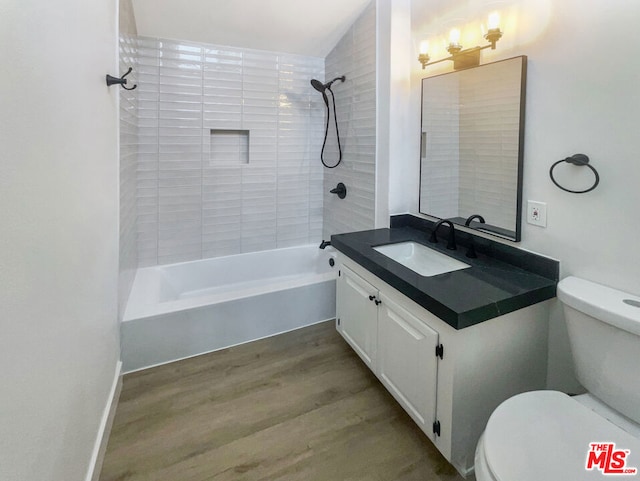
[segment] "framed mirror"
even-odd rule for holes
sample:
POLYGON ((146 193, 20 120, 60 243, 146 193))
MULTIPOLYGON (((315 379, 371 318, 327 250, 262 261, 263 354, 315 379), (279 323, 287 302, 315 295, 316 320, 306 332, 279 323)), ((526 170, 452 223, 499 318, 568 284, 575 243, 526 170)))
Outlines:
POLYGON ((419 212, 463 225, 469 216, 480 215, 486 222, 472 221, 469 227, 514 241, 520 241, 521 234, 522 175, 526 73, 526 55, 475 67, 422 79, 422 99, 420 183, 419 212))

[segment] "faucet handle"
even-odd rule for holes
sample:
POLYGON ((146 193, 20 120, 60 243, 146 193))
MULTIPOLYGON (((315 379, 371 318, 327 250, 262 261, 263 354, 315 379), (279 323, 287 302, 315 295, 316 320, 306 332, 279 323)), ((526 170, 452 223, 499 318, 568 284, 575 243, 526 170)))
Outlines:
POLYGON ((433 230, 428 240, 431 243, 437 243, 436 231, 434 230, 433 230))

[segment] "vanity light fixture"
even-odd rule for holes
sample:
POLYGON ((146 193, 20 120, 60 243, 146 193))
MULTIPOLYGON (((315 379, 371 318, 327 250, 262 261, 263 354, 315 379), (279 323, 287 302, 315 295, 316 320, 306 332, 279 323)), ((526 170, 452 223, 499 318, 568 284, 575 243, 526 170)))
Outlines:
POLYGON ((428 44, 426 41, 421 43, 418 59, 424 70, 426 66, 446 61, 448 60, 453 61, 453 65, 455 70, 478 66, 480 61, 480 52, 488 47, 495 51, 496 43, 503 35, 499 27, 500 19, 498 12, 494 12, 489 15, 487 25, 487 33, 482 36, 490 43, 482 47, 478 46, 465 49, 460 44, 461 33, 459 29, 452 29, 449 35, 449 44, 447 48, 450 56, 436 61, 430 62, 430 57, 428 54, 428 44))

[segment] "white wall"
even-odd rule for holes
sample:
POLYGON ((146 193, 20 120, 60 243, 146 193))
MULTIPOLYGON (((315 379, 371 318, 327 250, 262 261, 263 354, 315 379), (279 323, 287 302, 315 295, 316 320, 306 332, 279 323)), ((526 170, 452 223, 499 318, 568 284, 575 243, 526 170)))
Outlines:
POLYGON ((106 88, 104 74, 117 73, 116 0, 63 0, 56 2, 25 0, 0 3, 0 56, 4 66, 0 81, 0 214, 3 220, 0 241, 0 387, 0 478, 4 481, 75 481, 85 479, 119 356, 117 316, 118 223, 117 88, 106 88))
POLYGON ((293 0, 243 0, 239 1, 219 0, 190 0, 186 2, 171 0, 133 0, 139 33, 145 36, 178 39, 221 45, 231 45, 237 47, 285 52, 324 58, 366 7, 370 0, 325 0, 321 2, 293 0))
MULTIPOLYGON (((410 80, 411 58, 405 53, 411 49, 411 0, 377 0, 377 99, 376 186, 376 228, 389 227, 389 212, 397 207, 389 202, 389 192, 401 189, 407 174, 399 163, 399 159, 408 159, 407 129, 411 125, 410 118, 407 114, 411 109, 410 98, 411 84, 410 80)), ((399 209, 405 213, 409 209, 399 209)))
MULTIPOLYGON (((412 93, 411 73, 415 59, 412 54, 411 27, 411 0, 379 0, 390 5, 391 25, 391 53, 388 65, 380 61, 378 65, 378 71, 386 68, 390 71, 389 126, 389 166, 387 166, 389 182, 388 191, 388 212, 393 213, 404 213, 413 210, 417 211, 417 190, 414 199, 411 195, 413 190, 407 191, 407 185, 413 186, 412 179, 418 187, 418 175, 413 170, 419 154, 419 142, 417 146, 409 140, 415 135, 419 136, 420 126, 416 125, 412 114, 415 114, 412 93)), ((417 112, 419 120, 419 105, 417 112)), ((419 96, 417 102, 421 101, 419 96)))
MULTIPOLYGON (((636 155, 640 148, 640 93, 638 87, 640 64, 629 60, 629 48, 640 44, 640 31, 636 26, 640 13, 640 4, 621 0, 593 0, 587 4, 577 0, 514 0, 503 2, 508 7, 503 37, 494 52, 484 50, 484 61, 526 54, 529 60, 524 163, 524 198, 548 203, 548 227, 542 228, 523 223, 522 247, 561 260, 561 276, 576 275, 634 293, 640 294, 640 250, 635 247, 640 231, 636 213, 640 200, 640 163, 636 155), (576 152, 588 154, 601 176, 600 186, 590 194, 576 195, 561 191, 551 183, 547 172, 552 163, 576 152)), ((466 16, 468 22, 477 24, 484 19, 486 2, 422 0, 413 2, 413 18, 414 50, 406 53, 412 57, 412 128, 408 129, 406 141, 413 146, 410 158, 391 155, 392 169, 408 171, 403 183, 391 184, 390 203, 392 213, 417 210, 417 180, 419 149, 419 98, 420 78, 452 68, 448 66, 422 72, 414 45, 418 38, 446 24, 447 17, 466 16)), ((560 308, 556 305, 552 310, 550 344, 549 385, 570 390, 575 388, 565 329, 560 308)), ((584 169, 576 177, 589 177, 584 169)))

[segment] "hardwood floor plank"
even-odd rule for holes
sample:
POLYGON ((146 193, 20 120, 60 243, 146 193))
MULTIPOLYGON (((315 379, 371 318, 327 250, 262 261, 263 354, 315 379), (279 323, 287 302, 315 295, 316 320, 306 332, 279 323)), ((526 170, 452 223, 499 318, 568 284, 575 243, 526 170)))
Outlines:
POLYGON ((454 470, 337 333, 332 321, 256 342, 126 375, 101 475, 101 481, 199 481, 334 480, 427 481, 462 480, 454 470))

